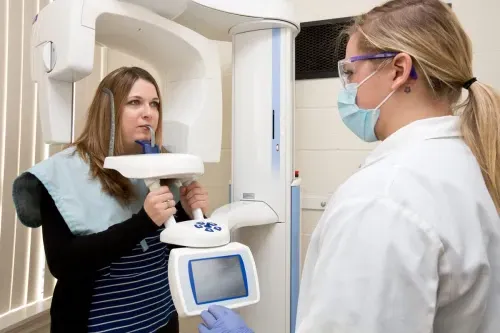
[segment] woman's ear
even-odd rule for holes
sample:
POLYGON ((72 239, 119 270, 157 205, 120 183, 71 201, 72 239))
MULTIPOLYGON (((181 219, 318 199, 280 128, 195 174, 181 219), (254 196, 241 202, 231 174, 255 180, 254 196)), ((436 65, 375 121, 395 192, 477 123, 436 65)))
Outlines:
POLYGON ((408 54, 404 53, 400 53, 395 56, 392 62, 393 76, 393 80, 392 89, 395 90, 399 89, 402 86, 409 80, 413 64, 412 58, 408 54))

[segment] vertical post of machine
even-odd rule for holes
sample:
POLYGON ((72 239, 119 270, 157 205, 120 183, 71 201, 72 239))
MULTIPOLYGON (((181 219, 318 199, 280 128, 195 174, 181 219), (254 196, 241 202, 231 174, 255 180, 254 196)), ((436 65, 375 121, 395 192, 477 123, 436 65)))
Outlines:
POLYGON ((293 333, 298 291, 299 258, 300 234, 300 214, 294 214, 301 209, 292 205, 300 205, 300 197, 292 188, 299 189, 299 182, 295 176, 294 161, 294 52, 295 38, 298 32, 296 27, 283 21, 267 20, 246 22, 231 29, 233 48, 233 97, 231 202, 242 201, 263 201, 272 208, 280 219, 276 224, 241 229, 238 233, 238 240, 250 247, 255 258, 261 289, 261 300, 258 306, 251 306, 240 311, 255 332, 293 333))

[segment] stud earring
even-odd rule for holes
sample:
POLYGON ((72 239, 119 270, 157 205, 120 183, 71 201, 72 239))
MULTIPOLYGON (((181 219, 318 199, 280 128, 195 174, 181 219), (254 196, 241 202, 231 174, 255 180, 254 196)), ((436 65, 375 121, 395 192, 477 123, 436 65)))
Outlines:
POLYGON ((411 91, 411 90, 410 86, 406 86, 404 90, 405 93, 410 93, 411 91))

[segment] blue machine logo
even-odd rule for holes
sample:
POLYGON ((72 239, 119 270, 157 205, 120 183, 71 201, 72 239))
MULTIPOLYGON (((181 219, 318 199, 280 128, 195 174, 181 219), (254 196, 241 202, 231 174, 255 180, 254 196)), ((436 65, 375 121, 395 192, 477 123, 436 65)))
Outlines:
POLYGON ((200 229, 204 227, 206 232, 211 232, 220 231, 223 229, 215 223, 211 222, 196 222, 195 227, 200 229))

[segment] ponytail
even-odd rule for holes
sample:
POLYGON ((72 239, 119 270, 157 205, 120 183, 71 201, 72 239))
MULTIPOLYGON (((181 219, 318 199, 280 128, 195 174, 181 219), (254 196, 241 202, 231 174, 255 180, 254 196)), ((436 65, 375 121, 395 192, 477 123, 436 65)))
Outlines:
POLYGON ((461 130, 465 141, 472 151, 476 158, 481 168, 484 179, 489 192, 495 204, 497 210, 500 214, 500 107, 500 95, 493 90, 490 86, 479 82, 475 82, 468 88, 469 94, 461 118, 461 130))

